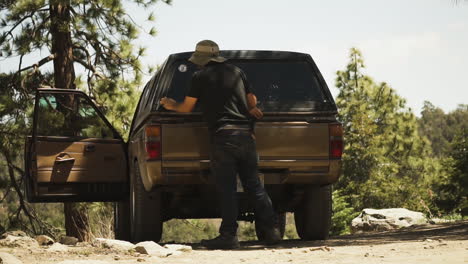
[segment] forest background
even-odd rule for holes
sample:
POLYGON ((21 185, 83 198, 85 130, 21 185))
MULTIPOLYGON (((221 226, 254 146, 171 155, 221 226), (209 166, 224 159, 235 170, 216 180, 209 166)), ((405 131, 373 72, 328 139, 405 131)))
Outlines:
MULTIPOLYGON (((31 116, 35 89, 39 87, 61 87, 81 89, 91 95, 94 101, 105 110, 106 116, 122 135, 126 136, 142 85, 142 74, 153 74, 155 67, 143 68, 139 60, 145 55, 145 48, 134 45, 139 33, 155 35, 156 29, 139 27, 127 14, 120 0, 80 1, 76 0, 24 1, 0 0, 0 46, 2 58, 19 57, 41 50, 51 53, 33 64, 24 65, 21 58, 16 71, 0 73, 0 230, 22 229, 32 234, 47 234, 57 237, 64 233, 67 210, 63 204, 29 204, 24 200, 23 187, 24 166, 23 153, 25 139, 31 132, 31 116), (44 66, 53 62, 54 68, 44 66)), ((419 117, 407 106, 407 102, 388 83, 375 80, 366 74, 363 54, 359 49, 350 48, 348 65, 336 72, 335 84, 339 92, 335 99, 339 109, 339 118, 345 129, 345 150, 343 158, 343 173, 334 189, 333 234, 348 234, 350 221, 364 208, 383 208, 402 207, 423 212, 429 217, 441 217, 453 219, 464 219, 468 213, 468 105, 462 104, 452 111, 446 112, 426 100, 419 117)), ((173 220, 165 224, 164 241, 190 242, 216 235, 216 228, 212 221, 192 220, 173 220)), ((72 208, 88 219, 86 226, 91 236, 112 237, 113 203, 91 203, 72 208)), ((251 224, 243 223, 240 231, 242 239, 253 239, 255 233, 251 224)), ((289 215, 286 234, 287 238, 296 238, 293 221, 289 215)), ((144 8, 154 5, 156 1, 133 0, 134 4, 144 8)), ((148 13, 148 21, 154 20, 154 14, 148 13)))

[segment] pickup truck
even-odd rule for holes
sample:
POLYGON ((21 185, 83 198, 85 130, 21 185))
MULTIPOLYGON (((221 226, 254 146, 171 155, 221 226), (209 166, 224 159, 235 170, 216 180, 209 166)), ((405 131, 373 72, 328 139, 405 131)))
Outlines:
MULTIPOLYGON (((159 104, 160 98, 166 96, 181 101, 188 92, 192 75, 198 68, 188 61, 190 51, 171 55, 144 87, 131 125, 128 142, 124 141, 89 97, 81 91, 58 89, 37 89, 32 136, 28 138, 25 151, 26 175, 26 193, 30 202, 60 202, 115 201, 115 230, 117 238, 133 241, 160 241, 163 230, 163 222, 171 219, 210 218, 220 218, 220 213, 213 181, 209 168, 209 137, 207 127, 198 108, 193 113, 177 113, 164 110, 159 104)), ((310 55, 296 52, 231 50, 220 52, 228 61, 244 70, 264 114, 263 118, 256 123, 255 131, 259 158, 259 175, 272 200, 284 234, 285 212, 293 212, 298 235, 305 240, 327 239, 330 227, 332 210, 331 184, 337 181, 340 174, 343 145, 343 132, 341 124, 336 119, 337 109, 327 85, 310 55)), ((240 185, 238 189, 239 209, 239 220, 255 221, 252 204, 248 200, 240 185)), ((257 228, 258 239, 264 239, 261 229, 257 228)))

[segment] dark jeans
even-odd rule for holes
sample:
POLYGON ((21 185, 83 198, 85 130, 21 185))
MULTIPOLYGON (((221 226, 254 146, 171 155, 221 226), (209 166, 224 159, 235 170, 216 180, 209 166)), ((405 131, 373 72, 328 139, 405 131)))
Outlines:
POLYGON ((217 190, 221 208, 222 220, 219 232, 222 233, 236 234, 238 225, 237 223, 238 211, 237 188, 237 180, 236 176, 239 175, 242 185, 250 200, 254 202, 256 219, 259 219, 266 228, 273 227, 276 216, 273 209, 272 203, 259 178, 257 172, 257 156, 255 140, 249 135, 220 135, 216 134, 212 136, 211 145, 211 170, 215 177, 217 190))

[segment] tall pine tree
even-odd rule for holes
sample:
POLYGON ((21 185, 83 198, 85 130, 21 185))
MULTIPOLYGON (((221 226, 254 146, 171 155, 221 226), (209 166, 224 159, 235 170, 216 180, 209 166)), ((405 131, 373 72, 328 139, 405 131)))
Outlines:
MULTIPOLYGON (((117 121, 121 131, 129 126, 130 113, 136 101, 135 86, 140 81, 143 70, 139 60, 144 54, 145 48, 133 46, 133 41, 138 37, 139 27, 125 11, 122 0, 0 0, 0 13, 2 14, 0 34, 0 42, 1 58, 18 57, 19 61, 16 71, 11 73, 8 78, 11 83, 4 89, 14 89, 14 94, 26 100, 31 98, 32 88, 42 86, 48 86, 75 90, 77 84, 83 83, 81 79, 76 79, 77 70, 84 72, 86 77, 86 89, 98 103, 114 111, 112 120, 117 121), (23 60, 31 54, 46 54, 43 58, 30 65, 25 65, 23 60), (53 72, 46 66, 49 62, 53 63, 53 72), (36 85, 33 87, 26 85, 31 83, 30 79, 34 79, 36 85), (109 99, 115 99, 116 103, 109 99)), ((66 234, 75 236, 82 240, 88 240, 88 222, 83 207, 77 204, 65 204, 66 225, 66 234)), ((128 4, 146 8, 154 5, 158 0, 127 0, 128 4)), ((16 145, 8 145, 3 153, 11 168, 18 167, 5 155, 21 148, 16 145)), ((156 30, 152 27, 147 33, 154 35, 156 30)), ((154 16, 151 12, 147 20, 153 20, 154 16)), ((160 0, 169 4, 172 0, 160 0)))
POLYGON ((426 139, 419 136, 416 118, 401 97, 386 83, 377 83, 370 77, 364 74, 364 62, 360 51, 354 48, 350 52, 350 61, 345 70, 337 72, 336 85, 340 91, 336 101, 339 109, 339 118, 345 128, 345 150, 343 158, 343 174, 337 186, 347 197, 352 206, 357 209, 368 207, 375 207, 379 208, 401 206, 417 209, 427 208, 427 194, 429 190, 429 180, 433 175, 433 166, 428 158, 431 151, 426 139))

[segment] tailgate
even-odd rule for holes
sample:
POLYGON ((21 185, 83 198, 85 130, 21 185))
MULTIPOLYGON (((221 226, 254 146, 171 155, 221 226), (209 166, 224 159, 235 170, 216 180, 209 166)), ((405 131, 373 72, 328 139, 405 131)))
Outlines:
MULTIPOLYGON (((302 161, 321 160, 328 164, 329 147, 328 124, 324 123, 311 124, 306 122, 279 122, 275 123, 267 122, 258 122, 256 126, 257 149, 260 157, 260 162, 273 160, 286 161, 302 161)), ((162 124, 162 157, 163 161, 198 161, 207 162, 209 159, 209 136, 207 128, 205 124, 201 122, 199 123, 162 124)))
POLYGON ((305 122, 290 122, 286 123, 282 122, 274 123, 259 122, 256 127, 257 147, 261 160, 305 160, 328 159, 329 148, 328 131, 328 124, 324 123, 312 124, 305 122))

